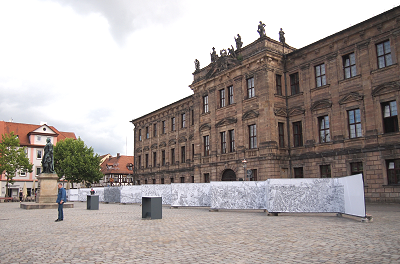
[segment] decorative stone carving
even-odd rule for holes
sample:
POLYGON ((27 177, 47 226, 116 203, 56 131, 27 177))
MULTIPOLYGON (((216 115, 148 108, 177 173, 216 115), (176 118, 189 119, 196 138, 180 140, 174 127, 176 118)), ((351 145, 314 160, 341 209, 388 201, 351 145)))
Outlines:
POLYGON ((142 148, 137 148, 136 151, 137 153, 141 153, 142 152, 142 148))
POLYGON ((190 134, 189 136, 189 140, 193 140, 194 138, 194 134, 190 134))
POLYGON ((188 141, 186 140, 188 139, 184 136, 180 136, 182 137, 179 137, 178 142, 180 143, 188 141))
POLYGON ((399 91, 400 89, 400 81, 395 81, 391 82, 387 82, 380 85, 374 88, 373 89, 371 93, 373 97, 377 96, 395 91, 399 91))
POLYGON ((285 39, 284 34, 285 34, 283 30, 281 29, 283 28, 280 28, 279 35, 279 41, 284 44, 285 44, 285 39))
POLYGON ((216 52, 214 47, 211 49, 213 50, 211 54, 210 52, 211 58, 211 62, 213 63, 217 61, 218 57, 217 53, 216 52))
POLYGON ((211 130, 211 127, 209 123, 204 123, 206 124, 202 124, 199 129, 201 131, 211 130))
POLYGON ((286 108, 275 108, 274 111, 274 113, 276 116, 287 117, 287 113, 286 108))
POLYGON ((245 112, 242 117, 242 120, 245 120, 258 117, 259 116, 259 112, 255 110, 250 110, 246 112, 245 112))
POLYGON ((237 119, 233 117, 228 117, 226 118, 225 118, 218 122, 215 126, 217 127, 221 127, 227 125, 232 124, 237 122, 237 119))
POLYGON ((259 23, 257 32, 259 33, 260 37, 261 38, 266 36, 265 31, 265 27, 266 25, 260 21, 259 23))
POLYGON ((160 143, 159 146, 160 147, 165 147, 166 146, 166 142, 164 141, 160 143))
POLYGON ((176 140, 175 139, 171 139, 170 141, 169 139, 168 145, 175 145, 176 144, 176 140))
POLYGON ((235 39, 236 47, 237 49, 241 49, 243 42, 241 41, 241 37, 238 33, 237 35, 237 39, 235 36, 234 39, 235 39))
POLYGON ((145 146, 143 149, 144 151, 148 151, 149 150, 149 146, 145 146))
POLYGON ((194 62, 195 64, 195 71, 199 71, 200 69, 200 63, 196 58, 194 62))
POLYGON ((331 108, 332 104, 329 100, 325 99, 321 100, 320 100, 313 103, 311 107, 311 111, 315 111, 320 109, 331 108))
POLYGON ((151 145, 151 149, 157 149, 157 143, 151 145))
POLYGON ((302 107, 294 107, 290 109, 289 108, 288 115, 290 117, 298 115, 302 115, 306 112, 305 111, 302 107))
POLYGON ((339 104, 345 104, 350 102, 363 100, 363 96, 361 94, 360 96, 358 92, 351 92, 345 95, 339 100, 339 104))

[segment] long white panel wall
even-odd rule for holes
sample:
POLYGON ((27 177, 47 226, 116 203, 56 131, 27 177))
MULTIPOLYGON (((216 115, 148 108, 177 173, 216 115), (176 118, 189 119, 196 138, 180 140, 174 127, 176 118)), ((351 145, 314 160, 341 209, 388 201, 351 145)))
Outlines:
POLYGON ((202 206, 211 207, 211 197, 210 193, 211 189, 211 184, 207 183, 192 183, 188 184, 184 183, 172 183, 171 186, 171 206, 202 206))
MULTIPOLYGON (((365 209, 364 188, 362 174, 338 178, 330 178, 326 179, 316 178, 282 179, 270 179, 266 181, 213 182, 209 183, 162 184, 97 188, 93 188, 99 196, 100 201, 115 203, 141 203, 142 196, 162 196, 162 204, 168 204, 174 206, 208 206, 214 209, 266 209, 270 212, 334 212, 365 217, 365 209)), ((67 190, 69 201, 86 201, 87 196, 90 192, 90 188, 67 190)))

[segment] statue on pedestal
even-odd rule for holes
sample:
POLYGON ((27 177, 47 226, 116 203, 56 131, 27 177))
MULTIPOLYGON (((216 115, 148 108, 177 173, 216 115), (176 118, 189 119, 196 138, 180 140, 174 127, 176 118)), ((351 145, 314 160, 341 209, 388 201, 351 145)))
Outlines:
POLYGON ((195 71, 199 71, 200 69, 200 64, 199 60, 195 59, 194 64, 195 62, 195 71))
POLYGON ((263 24, 261 20, 259 23, 257 32, 259 33, 260 37, 260 38, 266 36, 264 27, 266 26, 264 23, 263 24))
POLYGON ((44 148, 44 155, 42 161, 43 174, 44 173, 54 173, 54 162, 53 149, 53 145, 51 142, 50 138, 47 138, 47 143, 44 148))
POLYGON ((236 48, 239 49, 242 47, 243 42, 241 41, 241 37, 238 33, 237 35, 237 39, 236 37, 234 37, 236 44, 236 48))
POLYGON ((213 52, 211 54, 210 52, 211 58, 211 62, 213 63, 217 61, 218 57, 218 55, 217 55, 214 47, 212 48, 213 52))
POLYGON ((283 28, 280 28, 279 35, 279 41, 284 44, 285 44, 285 39, 284 34, 285 34, 282 29, 283 28))

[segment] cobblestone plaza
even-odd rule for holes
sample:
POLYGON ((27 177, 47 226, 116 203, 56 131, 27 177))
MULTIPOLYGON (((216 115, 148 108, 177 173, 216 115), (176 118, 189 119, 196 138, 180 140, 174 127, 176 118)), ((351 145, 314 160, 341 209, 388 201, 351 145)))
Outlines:
POLYGON ((170 209, 167 205, 163 207, 163 220, 141 220, 142 208, 137 204, 100 204, 100 210, 87 210, 85 202, 76 202, 73 209, 64 209, 65 220, 61 222, 53 222, 57 217, 57 209, 25 210, 19 208, 20 203, 0 203, 0 236, 2 241, 0 251, 0 263, 184 263, 400 263, 400 204, 367 204, 367 213, 372 215, 374 219, 372 223, 362 223, 359 218, 348 216, 338 217, 334 214, 281 214, 277 216, 269 216, 261 210, 229 211, 209 212, 208 208, 188 208, 170 209))

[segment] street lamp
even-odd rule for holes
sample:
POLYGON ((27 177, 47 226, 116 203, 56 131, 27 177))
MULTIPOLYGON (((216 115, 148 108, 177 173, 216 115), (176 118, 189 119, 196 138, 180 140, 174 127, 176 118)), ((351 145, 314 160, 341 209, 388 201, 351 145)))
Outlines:
POLYGON ((243 159, 242 162, 244 170, 244 176, 243 180, 245 181, 246 177, 246 169, 247 163, 246 159, 243 159))

